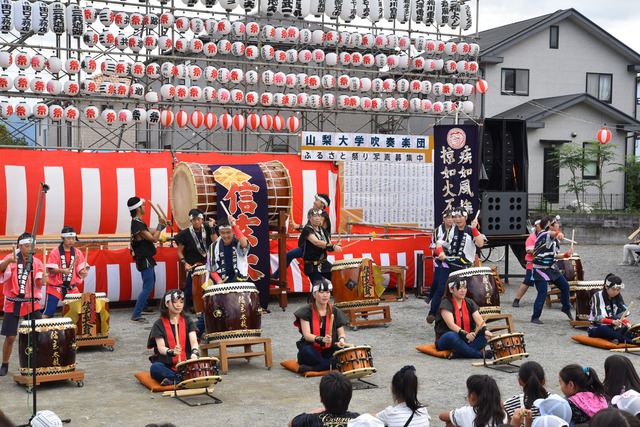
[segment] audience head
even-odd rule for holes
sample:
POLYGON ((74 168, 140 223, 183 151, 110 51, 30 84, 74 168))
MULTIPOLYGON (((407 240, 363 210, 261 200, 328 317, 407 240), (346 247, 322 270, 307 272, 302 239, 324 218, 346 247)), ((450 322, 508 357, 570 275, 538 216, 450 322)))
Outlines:
POLYGON ((539 363, 532 361, 523 363, 519 370, 519 384, 523 387, 525 408, 530 409, 536 399, 545 398, 548 394, 544 386, 546 381, 545 377, 545 373, 542 367, 539 363))
POLYGON ((572 419, 572 410, 568 401, 557 394, 551 394, 547 397, 538 399, 533 402, 534 406, 538 407, 541 415, 553 415, 562 419, 568 422, 572 419))
POLYGON ((621 355, 612 355, 607 358, 604 363, 604 372, 605 376, 603 384, 611 395, 617 395, 629 390, 640 390, 640 378, 632 362, 628 357, 621 355))
POLYGON ((342 373, 335 371, 330 371, 322 377, 319 388, 320 394, 320 398, 327 412, 334 415, 342 415, 346 413, 352 396, 352 385, 350 380, 345 377, 342 373))
POLYGON ((637 416, 640 412, 640 393, 634 390, 629 390, 619 395, 617 395, 612 398, 611 403, 619 409, 634 415, 637 416))
POLYGON ((600 396, 609 397, 608 391, 605 388, 600 381, 595 370, 589 367, 585 367, 575 364, 571 364, 566 366, 559 372, 560 388, 567 398, 579 392, 591 392, 600 396))
POLYGON ((493 420, 502 420, 505 415, 500 398, 500 391, 496 382, 493 378, 487 375, 476 375, 469 376, 466 383, 468 391, 468 399, 471 406, 475 408, 476 414, 475 425, 487 425, 491 424, 493 420))
POLYGON ((609 408, 597 412, 591 419, 588 425, 591 427, 640 427, 640 420, 628 412, 623 411, 615 408, 609 408))
POLYGON ((539 417, 538 417, 533 420, 532 427, 569 427, 569 422, 568 422, 561 418, 553 415, 544 415, 539 417))
POLYGON ((402 368, 393 376, 392 383, 392 391, 396 400, 400 402, 404 401, 409 408, 413 411, 415 411, 422 406, 417 398, 418 386, 418 379, 415 373, 415 367, 411 365, 407 365, 402 368))

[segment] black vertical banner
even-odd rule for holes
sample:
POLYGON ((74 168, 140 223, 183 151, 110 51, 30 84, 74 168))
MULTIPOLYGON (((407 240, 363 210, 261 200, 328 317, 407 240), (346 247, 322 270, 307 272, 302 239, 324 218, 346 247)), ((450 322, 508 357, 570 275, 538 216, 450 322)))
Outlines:
POLYGON ((473 218, 478 208, 479 197, 478 190, 479 162, 478 125, 435 125, 434 130, 434 152, 433 156, 434 170, 434 203, 435 225, 439 224, 442 212, 446 209, 462 207, 468 212, 470 217, 473 218))

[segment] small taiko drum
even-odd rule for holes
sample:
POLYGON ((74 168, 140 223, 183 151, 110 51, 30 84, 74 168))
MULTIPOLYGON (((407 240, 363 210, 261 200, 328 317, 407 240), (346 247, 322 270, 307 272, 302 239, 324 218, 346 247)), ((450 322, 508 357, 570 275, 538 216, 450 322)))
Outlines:
POLYGON ((629 338, 630 337, 635 344, 640 344, 640 324, 636 324, 636 325, 631 326, 628 330, 626 334, 629 338))
POLYGON ((588 320, 590 315, 592 298, 595 293, 603 289, 603 281, 580 281, 574 286, 571 287, 575 289, 576 300, 576 320, 588 320))
POLYGON ((261 313, 257 288, 252 283, 225 283, 211 286, 204 291, 204 299, 205 339, 211 341, 217 341, 233 339, 254 338, 261 337, 261 313))
POLYGON ((205 283, 207 279, 207 271, 206 266, 199 265, 194 267, 191 271, 192 281, 192 295, 194 307, 197 313, 201 313, 204 308, 204 304, 203 293, 202 288, 205 283))
POLYGON ((64 318, 52 318, 35 320, 35 337, 30 337, 31 331, 31 321, 27 320, 22 321, 18 329, 20 374, 26 375, 29 371, 29 360, 34 344, 36 348, 36 374, 54 374, 74 371, 76 367, 76 352, 75 325, 71 319, 63 317, 64 318))
POLYGON ((221 377, 219 376, 217 367, 218 359, 213 357, 202 357, 197 359, 190 359, 177 364, 176 365, 177 388, 183 389, 196 388, 204 388, 217 383, 221 381, 221 377))
POLYGON ((338 370, 350 379, 355 379, 369 376, 376 372, 376 370, 373 366, 373 360, 371 354, 371 346, 356 346, 354 347, 347 347, 334 353, 334 357, 336 358, 338 370))
POLYGON ((520 333, 509 333, 496 336, 490 339, 488 343, 494 355, 494 364, 504 364, 527 357, 524 340, 524 334, 520 333))
MULTIPOLYGON (((206 214, 217 220, 217 210, 216 181, 230 190, 232 185, 238 185, 250 179, 250 176, 232 166, 223 166, 214 171, 206 164, 180 162, 175 167, 172 174, 170 188, 170 198, 173 217, 181 230, 190 227, 189 211, 194 208, 199 208, 206 214)), ((292 205, 292 187, 288 170, 280 161, 271 161, 258 164, 263 172, 267 188, 269 224, 276 226, 278 221, 279 213, 283 210, 288 216, 292 205)))
POLYGON ((67 294, 63 300, 62 316, 69 318, 76 323, 76 340, 82 340, 91 338, 108 336, 110 327, 109 324, 110 320, 109 303, 106 293, 95 293, 88 292, 81 294, 79 293, 67 294), (92 295, 95 295, 95 299, 92 299, 92 295))
POLYGON ((566 279, 570 284, 574 284, 578 282, 582 282, 584 279, 584 272, 581 261, 579 255, 575 254, 568 258, 557 260, 556 264, 560 271, 566 279))
POLYGON ((331 280, 333 288, 332 292, 336 307, 349 309, 350 308, 374 306, 379 305, 379 297, 375 292, 375 285, 373 281, 373 260, 368 258, 359 258, 355 259, 347 259, 335 261, 331 271, 331 280))
POLYGON ((481 314, 498 314, 501 312, 499 291, 497 283, 492 269, 485 267, 475 267, 454 271, 449 274, 449 281, 457 277, 466 279, 467 287, 467 297, 475 301, 480 308, 481 314))

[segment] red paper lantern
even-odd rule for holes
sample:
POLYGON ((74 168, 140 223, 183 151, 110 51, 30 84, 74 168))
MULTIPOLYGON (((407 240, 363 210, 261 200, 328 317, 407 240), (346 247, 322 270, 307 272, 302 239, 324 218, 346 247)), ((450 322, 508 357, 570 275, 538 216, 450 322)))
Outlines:
POLYGON ((189 122, 189 117, 188 113, 184 110, 180 110, 176 115, 176 123, 180 128, 184 128, 189 122))
POLYGON ((603 145, 607 143, 611 140, 612 135, 611 131, 606 128, 602 128, 602 129, 598 131, 597 136, 598 141, 603 145))
POLYGON ((274 130, 278 132, 279 132, 284 128, 285 124, 284 119, 279 115, 277 115, 273 117, 273 123, 272 125, 274 130))
POLYGON ((234 128, 238 131, 242 131, 245 127, 246 121, 245 117, 241 114, 236 114, 233 119, 233 124, 234 128))
POLYGON ((298 117, 296 116, 292 116, 288 118, 287 123, 287 127, 291 133, 295 132, 299 129, 300 125, 300 121, 298 117))
POLYGON ((160 117, 160 121, 163 126, 167 127, 171 125, 173 123, 174 115, 171 110, 163 110, 161 113, 160 117))
POLYGON ((192 126, 195 128, 199 128, 204 122, 204 115, 201 111, 197 110, 193 111, 190 118, 192 126))
POLYGON ((260 125, 260 117, 257 113, 253 113, 248 116, 247 120, 247 124, 251 130, 255 131, 260 125))
POLYGON ((264 130, 270 130, 272 125, 273 120, 271 116, 266 114, 265 114, 261 116, 260 120, 260 124, 264 130))
POLYGON ((476 89, 479 93, 483 94, 487 92, 489 87, 488 88, 488 83, 485 81, 487 80, 479 79, 476 84, 476 89))
POLYGON ((231 115, 227 113, 225 113, 220 116, 220 120, 219 120, 221 125, 224 130, 229 130, 231 127, 233 123, 233 119, 231 115))
POLYGON ((214 113, 210 112, 204 116, 204 123, 206 127, 210 130, 211 130, 216 126, 217 122, 217 117, 214 113))

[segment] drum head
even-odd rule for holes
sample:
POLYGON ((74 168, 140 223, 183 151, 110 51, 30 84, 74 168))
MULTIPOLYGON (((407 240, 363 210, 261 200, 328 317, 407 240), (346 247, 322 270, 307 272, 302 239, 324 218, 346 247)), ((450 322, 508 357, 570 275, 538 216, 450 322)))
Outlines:
POLYGON ((189 359, 176 364, 176 369, 179 369, 178 370, 183 366, 190 363, 196 363, 210 362, 210 366, 215 367, 216 365, 219 361, 219 359, 214 357, 200 357, 197 359, 189 359))
POLYGON ((177 164, 172 174, 170 189, 170 196, 171 208, 173 213, 173 217, 180 229, 185 229, 190 226, 189 211, 196 206, 197 202, 196 185, 193 174, 187 163, 183 162, 177 164))
POLYGON ((362 368, 344 372, 342 373, 349 379, 355 379, 367 377, 371 375, 376 372, 376 368, 369 367, 371 368, 362 368))
POLYGON ((206 377, 201 377, 183 381, 178 384, 177 387, 179 389, 186 389, 205 388, 215 384, 222 380, 220 376, 204 376, 206 377))
POLYGON ((521 337, 525 336, 524 335, 523 333, 504 333, 506 334, 502 334, 494 336, 486 342, 489 343, 500 340, 502 340, 509 337, 515 337, 515 336, 519 337, 519 338, 521 342, 523 341, 521 337))

